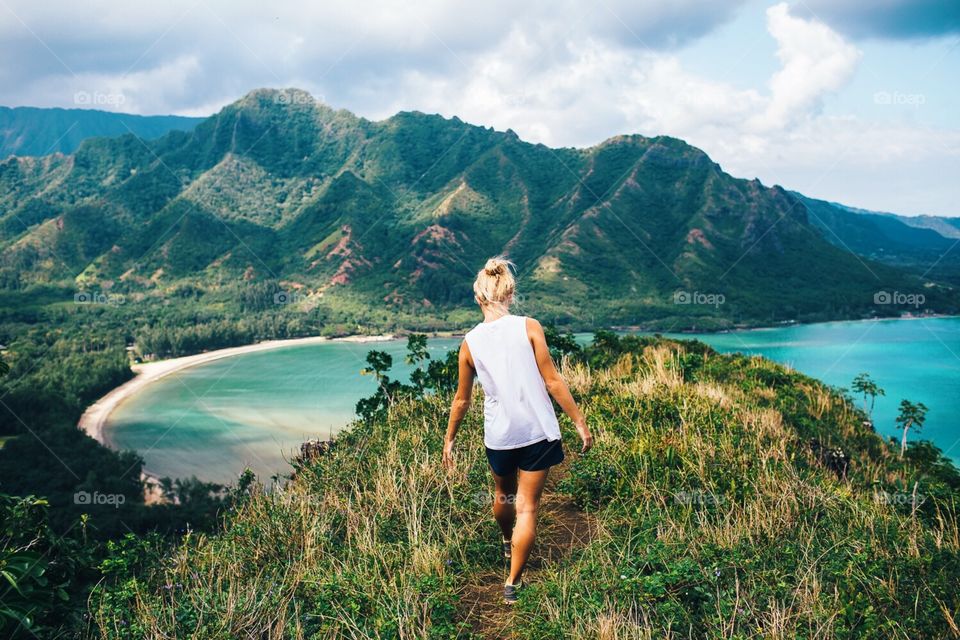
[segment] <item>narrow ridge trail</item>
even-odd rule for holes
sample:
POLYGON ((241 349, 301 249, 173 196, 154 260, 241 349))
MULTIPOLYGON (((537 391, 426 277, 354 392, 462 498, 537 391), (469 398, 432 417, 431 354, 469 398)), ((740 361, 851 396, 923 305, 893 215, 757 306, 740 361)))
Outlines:
MULTIPOLYGON (((588 544, 596 535, 596 526, 592 516, 582 511, 568 497, 556 492, 557 478, 565 475, 567 465, 561 465, 554 471, 542 496, 539 516, 537 540, 524 574, 524 583, 536 584, 540 572, 549 565, 559 563, 574 550, 588 544)), ((514 637, 511 627, 514 610, 503 602, 503 585, 507 574, 506 566, 502 563, 487 570, 476 572, 468 583, 461 597, 459 608, 463 619, 468 622, 473 633, 485 638, 507 638, 514 637)), ((498 544, 495 538, 490 545, 498 544)))

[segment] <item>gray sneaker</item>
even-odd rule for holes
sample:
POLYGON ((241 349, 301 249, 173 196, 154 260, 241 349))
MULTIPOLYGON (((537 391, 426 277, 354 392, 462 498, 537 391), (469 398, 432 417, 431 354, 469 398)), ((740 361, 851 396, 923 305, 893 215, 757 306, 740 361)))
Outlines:
POLYGON ((516 585, 508 584, 504 584, 504 600, 506 604, 511 605, 516 603, 518 598, 518 594, 523 585, 523 583, 521 579, 516 585))
POLYGON ((512 544, 510 540, 502 540, 503 557, 509 560, 512 556, 512 544))

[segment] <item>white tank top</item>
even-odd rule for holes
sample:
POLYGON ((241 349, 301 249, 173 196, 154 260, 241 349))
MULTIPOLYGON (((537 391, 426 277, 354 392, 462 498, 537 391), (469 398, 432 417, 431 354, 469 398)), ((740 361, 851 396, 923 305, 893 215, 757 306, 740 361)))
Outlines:
POLYGON ((556 440, 561 438, 558 422, 526 331, 526 320, 524 316, 507 315, 493 321, 480 323, 465 336, 484 395, 484 443, 490 449, 514 449, 543 440, 556 440))

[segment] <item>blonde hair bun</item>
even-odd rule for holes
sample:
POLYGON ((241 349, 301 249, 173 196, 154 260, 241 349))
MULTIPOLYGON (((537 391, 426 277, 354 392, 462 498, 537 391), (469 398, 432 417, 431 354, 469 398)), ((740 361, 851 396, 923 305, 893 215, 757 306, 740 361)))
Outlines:
POLYGON ((509 262, 499 257, 487 259, 484 269, 485 273, 490 276, 496 276, 501 275, 507 271, 509 262))
POLYGON ((483 268, 478 273, 473 288, 477 301, 482 305, 494 304, 503 305, 509 304, 512 300, 516 286, 515 279, 510 267, 516 268, 514 264, 503 256, 497 256, 487 260, 483 268))

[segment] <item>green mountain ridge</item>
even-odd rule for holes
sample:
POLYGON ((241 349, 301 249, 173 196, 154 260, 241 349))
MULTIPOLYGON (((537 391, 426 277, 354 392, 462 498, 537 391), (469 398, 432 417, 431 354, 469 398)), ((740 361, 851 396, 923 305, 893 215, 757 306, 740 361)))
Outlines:
POLYGON ((864 210, 793 194, 802 200, 810 215, 812 223, 823 230, 825 239, 835 245, 852 251, 863 257, 914 272, 921 276, 955 284, 960 283, 960 254, 953 251, 960 240, 960 220, 931 216, 900 216, 896 214, 864 210))
POLYGON ((824 231, 810 220, 809 201, 780 187, 730 177, 703 152, 675 138, 620 135, 583 150, 526 143, 513 134, 413 111, 374 122, 319 103, 302 90, 256 90, 185 132, 173 131, 152 142, 128 136, 84 141, 72 156, 10 159, 0 164, 0 287, 20 291, 33 287, 100 288, 135 296, 144 304, 165 304, 171 290, 190 285, 202 307, 217 308, 242 298, 252 284, 263 285, 264 295, 295 289, 298 300, 282 312, 308 314, 321 306, 335 315, 346 308, 376 309, 384 317, 421 319, 426 327, 458 324, 455 308, 470 304, 470 281, 487 256, 506 252, 519 268, 525 310, 567 325, 644 324, 666 328, 713 327, 896 314, 908 309, 874 305, 874 294, 884 290, 924 292, 927 310, 956 313, 958 301, 954 287, 903 269, 864 259, 826 240, 824 231))
POLYGON ((11 156, 41 156, 56 153, 72 154, 84 140, 94 137, 112 137, 131 133, 145 139, 155 139, 172 130, 189 130, 204 118, 167 115, 144 116, 91 109, 74 109, 0 106, 0 158, 11 156))

